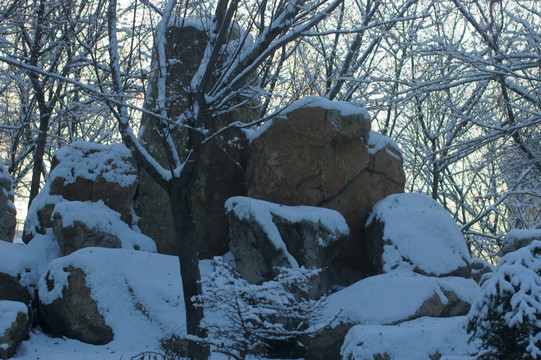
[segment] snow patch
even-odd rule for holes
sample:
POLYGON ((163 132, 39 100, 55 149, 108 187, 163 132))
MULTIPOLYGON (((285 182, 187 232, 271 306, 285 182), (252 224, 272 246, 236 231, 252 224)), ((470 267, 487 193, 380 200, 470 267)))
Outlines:
POLYGON ((338 110, 342 116, 361 115, 366 119, 370 119, 370 116, 367 110, 353 103, 344 101, 332 101, 328 99, 316 96, 308 96, 295 101, 280 112, 280 116, 283 116, 301 108, 312 108, 319 107, 328 110, 338 110))
POLYGON ((460 299, 471 303, 478 297, 479 287, 473 280, 456 277, 441 278, 429 277, 412 273, 399 273, 395 272, 390 274, 384 274, 368 277, 348 287, 328 296, 324 318, 331 319, 335 314, 339 314, 334 324, 345 323, 371 325, 390 324, 409 319, 416 313, 425 302, 436 294, 440 297, 440 301, 445 305, 448 300, 442 291, 447 290, 454 291, 460 299))
POLYGON ((39 283, 39 293, 41 301, 48 304, 61 297, 63 288, 68 285, 69 267, 81 269, 86 275, 86 284, 91 290, 91 297, 97 302, 99 311, 104 317, 107 324, 113 329, 115 336, 113 342, 119 342, 131 347, 131 351, 138 349, 149 343, 158 343, 161 338, 171 334, 185 335, 185 314, 179 266, 177 257, 123 249, 85 248, 64 257, 56 259, 50 263, 48 275, 42 277, 39 283), (47 279, 54 281, 54 287, 49 291, 47 284, 47 279))
POLYGON ((60 162, 51 172, 49 182, 59 177, 65 179, 64 184, 74 183, 77 178, 81 178, 93 181, 100 175, 108 182, 118 183, 122 187, 127 187, 132 185, 137 181, 136 169, 132 163, 126 160, 131 157, 131 153, 125 145, 121 144, 105 145, 90 143, 82 141, 77 141, 67 146, 63 147, 55 152, 54 157, 60 162))
POLYGON ((27 314, 28 310, 27 306, 23 303, 14 301, 4 300, 0 300, 0 338, 5 335, 6 330, 10 329, 15 322, 17 318, 18 313, 22 313, 27 314))
POLYGON ((57 257, 61 256, 60 250, 55 240, 51 230, 49 230, 46 235, 37 234, 36 236, 28 245, 11 243, 0 241, 0 273, 5 273, 15 277, 20 276, 19 284, 29 289, 31 294, 33 294, 32 288, 36 287, 41 276, 46 272, 49 262, 57 257))
POLYGON ((438 318, 425 317, 393 326, 363 325, 354 326, 345 337, 341 352, 344 359, 374 359, 376 354, 388 354, 389 358, 395 360, 430 359, 437 353, 444 355, 441 359, 450 359, 452 355, 456 359, 475 359, 466 355, 475 352, 475 344, 468 344, 468 337, 464 328, 465 321, 464 317, 438 318))
POLYGON ((62 220, 62 226, 67 227, 72 226, 76 221, 82 223, 89 229, 93 229, 116 236, 121 242, 122 248, 129 249, 137 249, 150 252, 156 252, 157 250, 154 240, 144 234, 138 233, 131 229, 128 224, 122 221, 119 213, 109 208, 101 200, 97 202, 86 202, 74 201, 58 203, 55 207, 52 215, 53 217, 57 214, 61 216, 62 220))
POLYGON ((320 224, 331 232, 340 235, 326 241, 331 241, 338 238, 349 235, 349 229, 342 215, 334 210, 309 206, 287 206, 246 197, 239 196, 230 198, 226 201, 225 206, 227 212, 233 212, 239 219, 244 220, 255 218, 261 226, 276 249, 281 250, 288 257, 288 261, 298 268, 298 263, 289 253, 285 244, 283 241, 278 229, 273 221, 273 216, 278 216, 287 220, 293 223, 298 222, 307 221, 320 224))
POLYGON ((366 136, 366 140, 368 148, 369 153, 373 155, 380 151, 380 150, 385 149, 386 153, 398 160, 402 160, 400 156, 396 154, 401 154, 400 149, 396 143, 388 137, 378 133, 374 131, 370 131, 366 136), (396 153, 388 149, 390 147, 397 151, 396 153))
POLYGON ((368 226, 376 219, 384 224, 384 247, 382 257, 384 264, 382 269, 386 272, 390 272, 397 268, 414 270, 414 266, 428 274, 441 275, 450 273, 457 269, 468 265, 470 257, 464 238, 459 228, 449 213, 435 201, 424 194, 412 193, 390 195, 375 205, 367 221, 366 226, 368 226))

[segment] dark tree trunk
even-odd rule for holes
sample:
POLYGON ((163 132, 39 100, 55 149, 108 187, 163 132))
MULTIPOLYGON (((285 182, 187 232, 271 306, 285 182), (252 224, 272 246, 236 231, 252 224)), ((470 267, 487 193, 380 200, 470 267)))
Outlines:
MULTIPOLYGON (((201 278, 198 261, 197 240, 195 234, 195 230, 191 204, 191 186, 182 186, 180 181, 172 181, 169 187, 169 194, 176 238, 179 248, 179 252, 180 271, 182 279, 183 294, 186 310, 186 323, 188 335, 193 335, 203 339, 206 335, 205 331, 199 326, 204 315, 202 308, 194 306, 193 297, 202 293, 201 284, 200 282, 201 278)), ((187 345, 188 355, 191 359, 202 360, 206 360, 209 355, 209 351, 208 347, 188 340, 187 345)))

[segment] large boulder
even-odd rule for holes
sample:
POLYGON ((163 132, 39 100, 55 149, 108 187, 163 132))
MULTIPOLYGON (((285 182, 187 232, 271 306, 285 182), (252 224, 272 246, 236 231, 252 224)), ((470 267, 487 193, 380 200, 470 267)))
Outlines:
MULTIPOLYGON (((369 277, 328 296, 321 323, 316 327, 324 327, 322 331, 299 338, 304 350, 303 357, 308 360, 341 360, 345 350, 353 352, 360 351, 355 346, 362 346, 361 342, 355 344, 351 339, 344 343, 344 336, 355 328, 380 329, 387 329, 391 332, 413 319, 432 317, 445 318, 467 314, 472 304, 479 295, 479 287, 473 280, 456 277, 439 278, 420 275, 410 272, 400 272, 396 271, 390 274, 383 274, 369 277), (330 321, 330 326, 324 326, 330 321)), ((348 357, 348 359, 395 359, 394 355, 386 358, 385 351, 381 352, 379 347, 375 347, 374 357, 348 357)), ((425 359, 425 357, 407 356, 403 359, 425 359)))
POLYGON ((428 360, 451 359, 473 359, 469 354, 476 353, 475 343, 471 343, 464 327, 464 317, 442 318, 434 318, 426 317, 392 326, 384 325, 358 325, 352 328, 346 335, 341 351, 341 360, 428 360))
POLYGON ((424 194, 412 193, 393 194, 376 204, 367 223, 364 234, 366 250, 372 264, 377 273, 385 273, 400 269, 405 269, 429 276, 470 276, 470 257, 465 240, 458 226, 449 213, 439 204, 424 194))
POLYGON ((45 322, 49 324, 54 334, 73 338, 93 344, 105 344, 113 341, 133 343, 133 339, 139 339, 143 344, 147 340, 174 334, 181 335, 185 334, 185 318, 178 258, 146 252, 122 249, 92 248, 85 248, 52 261, 45 276, 39 282, 39 291, 40 309, 45 322))
POLYGON ((425 316, 438 317, 444 317, 464 315, 469 311, 471 305, 477 298, 480 292, 479 287, 474 280, 457 277, 436 278, 410 273, 395 272, 390 274, 384 274, 368 277, 350 286, 328 296, 327 300, 328 304, 324 311, 323 319, 331 319, 336 316, 333 326, 340 324, 388 325, 395 324, 425 316))
POLYGON ((328 209, 305 206, 290 207, 245 197, 233 197, 226 202, 225 206, 229 217, 231 238, 230 249, 235 258, 237 269, 246 280, 252 283, 259 283, 273 279, 277 274, 277 267, 284 267, 295 268, 301 266, 311 269, 321 269, 314 292, 320 294, 325 293, 330 290, 330 282, 327 275, 327 269, 337 255, 340 244, 344 242, 349 234, 349 230, 343 218, 338 212, 328 209))
POLYGON ((0 300, 0 357, 6 360, 15 354, 18 344, 27 338, 30 330, 30 318, 28 315, 28 309, 26 305, 19 302, 0 300))
MULTIPOLYGON (((244 170, 246 161, 246 139, 242 131, 233 127, 205 144, 195 172, 196 176, 190 201, 193 214, 196 236, 199 240, 198 249, 200 257, 205 259, 228 252, 229 234, 228 222, 222 206, 229 197, 246 194, 244 170)), ((208 24, 201 21, 180 19, 178 24, 167 28, 165 51, 166 58, 172 63, 166 79, 166 105, 169 118, 178 118, 187 108, 187 95, 183 89, 190 85, 193 76, 198 69, 208 41, 208 24)), ((140 218, 139 226, 142 232, 155 240, 159 253, 177 255, 179 250, 174 230, 168 195, 151 177, 145 170, 141 169, 141 178, 135 206, 136 213, 140 218)), ((149 153, 163 166, 168 168, 168 160, 162 141, 158 135, 154 125, 156 119, 143 113, 141 139, 149 153)), ((239 106, 229 113, 218 116, 208 121, 209 131, 214 132, 233 122, 249 122, 255 120, 258 115, 257 107, 249 103, 245 106, 239 106)), ((186 154, 187 132, 181 127, 172 129, 172 136, 181 157, 186 154)), ((151 82, 152 89, 144 106, 149 109, 154 109, 157 83, 152 77, 151 82)), ((239 38, 240 29, 229 36, 231 42, 239 38)))
POLYGON ((13 192, 11 177, 0 158, 0 240, 12 242, 14 237, 16 225, 16 209, 14 205, 14 190, 13 192))
POLYGON ((66 201, 81 201, 102 202, 111 209, 120 213, 121 219, 128 224, 132 224, 132 207, 138 180, 138 174, 136 162, 130 151, 123 144, 101 145, 77 141, 56 151, 53 157, 51 173, 46 185, 31 204, 25 224, 23 239, 27 244, 36 234, 44 234, 47 228, 52 228, 52 221, 51 216, 56 204, 66 201))
POLYGON ((402 157, 397 147, 389 139, 370 130, 370 118, 366 110, 345 102, 334 102, 314 96, 296 101, 270 123, 264 124, 258 132, 252 136, 247 168, 248 196, 268 201, 292 206, 299 205, 318 206, 336 210, 343 215, 351 231, 351 237, 342 247, 335 264, 341 267, 370 272, 369 262, 364 257, 361 244, 360 232, 373 205, 388 195, 403 191, 405 178, 402 168, 402 157))
POLYGON ((121 220, 121 215, 115 211, 106 206, 101 202, 94 203, 88 202, 70 201, 72 202, 63 202, 56 205, 52 214, 53 222, 53 229, 63 255, 67 255, 82 248, 89 247, 122 248, 147 251, 152 252, 156 252, 156 246, 153 240, 145 235, 136 232, 129 227, 126 223, 121 220))

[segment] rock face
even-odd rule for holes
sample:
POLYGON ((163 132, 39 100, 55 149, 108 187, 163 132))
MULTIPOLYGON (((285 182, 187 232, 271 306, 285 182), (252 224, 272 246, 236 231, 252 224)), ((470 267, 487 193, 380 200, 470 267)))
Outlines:
POLYGON ((12 242, 14 237, 16 224, 16 210, 13 202, 14 200, 14 193, 12 187, 11 177, 5 167, 1 159, 0 160, 0 240, 12 242))
POLYGON ((7 359, 15 354, 18 344, 27 338, 29 333, 30 325, 28 310, 25 304, 19 302, 9 301, 0 301, 0 357, 3 359, 7 359))
POLYGON ((503 244, 501 248, 501 252, 502 256, 526 246, 531 244, 534 240, 541 240, 541 229, 514 229, 510 230, 504 240, 503 244))
POLYGON ((27 305, 30 305, 32 298, 29 290, 25 287, 20 284, 20 276, 15 276, 5 273, 0 272, 0 300, 7 300, 21 302, 27 305))
POLYGON ((315 268, 323 270, 314 285, 313 294, 324 294, 330 290, 330 283, 327 273, 327 269, 337 255, 340 244, 346 240, 349 234, 348 228, 343 218, 338 212, 327 209, 303 206, 293 207, 285 206, 245 197, 233 197, 226 202, 226 209, 229 219, 231 236, 230 249, 235 258, 237 269, 246 280, 252 283, 259 283, 273 279, 277 274, 276 267, 285 267, 294 268, 303 266, 309 269, 315 268))
POLYGON ((93 344, 105 344, 114 339, 120 342, 144 343, 144 339, 168 336, 175 334, 181 336, 186 333, 184 320, 185 312, 177 257, 124 249, 84 248, 66 256, 53 260, 49 265, 46 275, 41 278, 38 286, 40 306, 45 322, 50 325, 53 333, 93 344))
MULTIPOLYGON (((102 314, 100 313, 96 302, 91 296, 91 291, 86 282, 86 274, 80 269, 72 267, 68 267, 63 270, 68 273, 67 282, 67 287, 62 288, 62 297, 56 299, 50 303, 40 301, 40 307, 41 313, 46 322, 50 325, 51 331, 55 334, 70 337, 88 343, 99 345, 106 344, 113 339, 114 334, 111 328, 106 324, 102 314)), ((45 277, 47 289, 51 292, 55 287, 55 281, 50 272, 45 277)))
POLYGON ((111 209, 118 212, 125 223, 132 224, 132 206, 137 184, 138 174, 135 160, 128 149, 123 144, 116 144, 108 146, 88 143, 78 141, 56 151, 53 158, 51 171, 48 183, 34 200, 29 210, 25 225, 23 239, 27 244, 36 233, 45 234, 46 229, 52 227, 51 215, 57 203, 68 201, 75 201, 102 202, 111 209))
POLYGON ((371 263, 378 273, 389 272, 398 269, 407 269, 423 275, 436 276, 470 276, 470 257, 464 238, 457 225, 448 212, 435 201, 423 194, 409 193, 391 195, 375 205, 367 224, 365 232, 366 247, 371 263))
MULTIPOLYGON (((190 200, 195 222, 195 233, 199 240, 198 247, 200 258, 209 258, 216 255, 221 255, 228 251, 229 232, 227 219, 223 211, 223 205, 229 197, 246 194, 244 171, 246 159, 244 151, 246 140, 241 130, 231 130, 218 137, 212 142, 206 144, 197 167, 194 189, 190 200)), ((167 60, 176 60, 169 72, 166 80, 168 113, 171 118, 177 118, 186 108, 186 94, 182 89, 189 84, 198 67, 208 41, 208 36, 200 23, 181 19, 183 26, 182 30, 177 26, 173 26, 168 29, 165 50, 167 60)), ((135 206, 136 213, 140 218, 139 226, 142 232, 155 240, 159 253, 177 255, 179 250, 175 237, 169 200, 167 194, 145 171, 141 169, 141 179, 135 206)), ((147 149, 163 166, 168 167, 167 157, 161 141, 152 125, 155 120, 148 116, 143 115, 142 123, 144 130, 141 137, 147 149)), ((257 111, 251 110, 249 106, 241 106, 232 112, 212 119, 211 133, 234 121, 247 122, 256 119, 257 111)), ((181 155, 185 153, 187 139, 185 131, 181 128, 173 130, 172 136, 181 155)), ((151 95, 144 106, 153 110, 155 102, 151 95)), ((238 38, 238 34, 232 34, 231 40, 238 38)), ((152 94, 157 94, 154 87, 152 94)), ((156 87, 155 80, 152 86, 156 87)))
POLYGON ((123 248, 153 252, 156 252, 156 247, 154 241, 145 235, 135 232, 125 223, 121 219, 121 215, 100 202, 98 203, 72 201, 57 204, 52 215, 54 233, 63 255, 67 255, 82 248, 89 247, 123 248))
POLYGON ((372 206, 389 194, 402 192, 405 180, 400 152, 389 139, 370 131, 370 119, 366 111, 347 103, 330 101, 320 98, 306 98, 296 102, 284 111, 283 115, 274 119, 261 134, 251 141, 247 168, 248 196, 281 204, 318 206, 337 210, 344 216, 351 232, 351 237, 342 248, 335 263, 339 266, 370 272, 368 261, 363 257, 360 232, 372 206))

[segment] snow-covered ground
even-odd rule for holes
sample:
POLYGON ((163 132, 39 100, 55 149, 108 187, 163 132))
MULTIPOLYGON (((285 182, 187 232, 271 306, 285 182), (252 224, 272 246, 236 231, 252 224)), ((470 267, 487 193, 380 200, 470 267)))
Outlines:
MULTIPOLYGON (((119 333, 112 342, 105 345, 91 345, 76 340, 49 336, 38 328, 32 331, 29 339, 20 345, 14 359, 25 360, 85 360, 92 359, 109 360, 130 359, 144 352, 160 352, 160 339, 176 332, 183 333, 183 305, 177 300, 182 299, 177 257, 120 249, 86 248, 68 256, 53 260, 49 268, 54 273, 50 276, 60 283, 64 277, 63 269, 71 263, 89 271, 87 281, 95 291, 91 293, 98 303, 109 308, 102 308, 108 323, 119 333), (131 292, 155 320, 150 322, 136 309, 127 305, 131 300, 126 298, 125 287, 131 287, 131 292)), ((383 351, 393 355, 392 359, 427 359, 436 352, 448 356, 443 358, 459 360, 472 359, 467 355, 472 351, 464 329, 465 317, 444 318, 422 318, 404 323, 399 326, 370 325, 378 320, 366 321, 367 325, 359 325, 353 328, 347 336, 342 350, 345 357, 352 356, 356 359, 363 359, 366 354, 374 354, 383 351)), ((355 297, 351 293, 355 287, 348 291, 343 291, 333 294, 329 301, 329 314, 334 313, 338 305, 347 306, 349 312, 377 309, 383 313, 387 312, 398 318, 411 314, 411 302, 407 301, 387 299, 384 304, 378 296, 374 296, 371 304, 367 302, 368 296, 363 296, 363 303, 356 307, 355 297), (395 306, 386 310, 384 305, 395 306)), ((207 274, 213 269, 209 260, 201 262, 202 274, 207 274)), ((410 283, 406 281, 403 286, 397 286, 394 292, 402 290, 407 293, 410 283)), ((49 293, 53 298, 62 284, 58 283, 49 293)), ((211 356, 213 360, 227 359, 224 355, 216 353, 211 356)), ((29 245, 11 246, 20 251, 29 245)))

